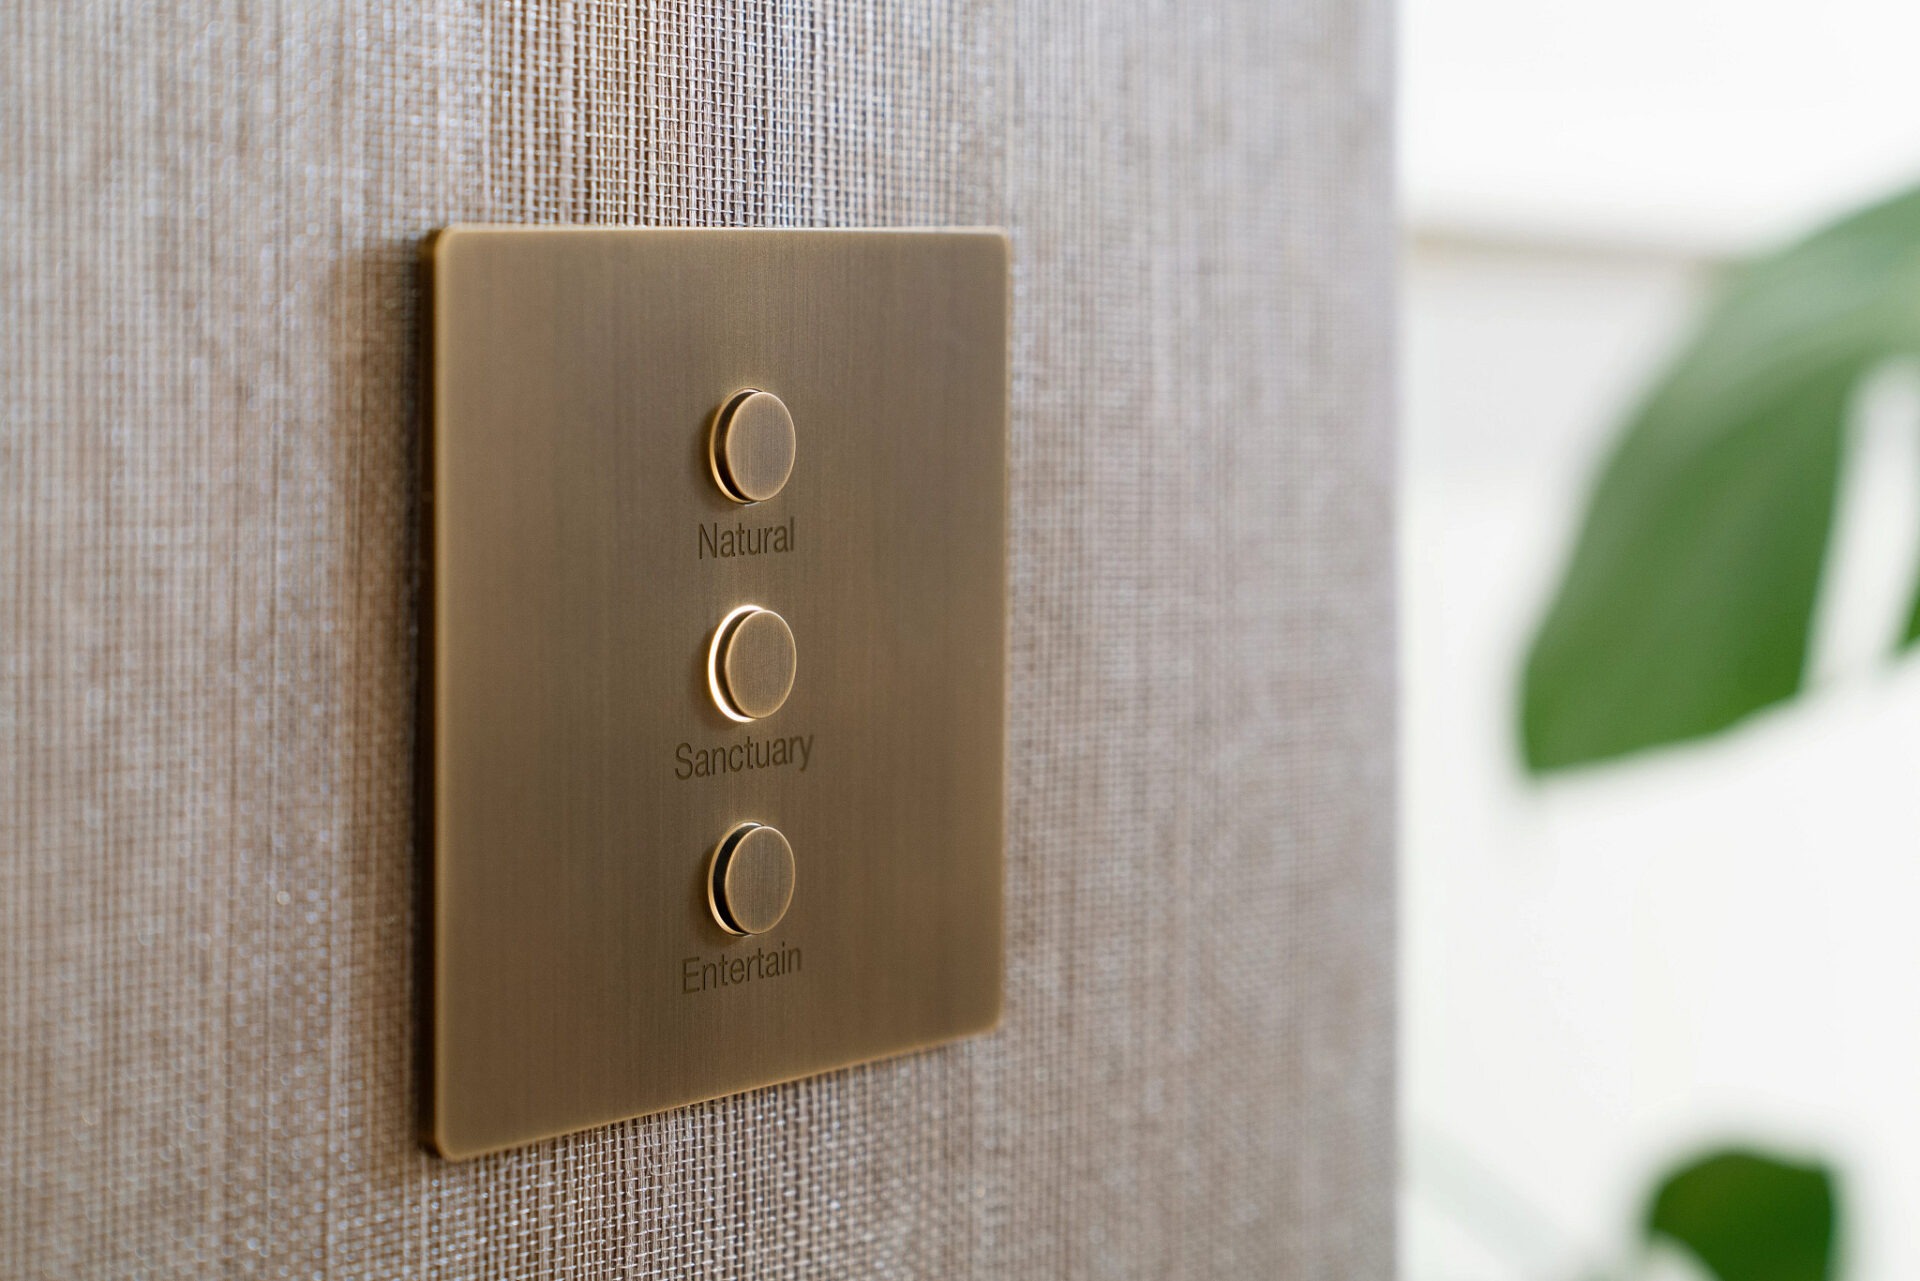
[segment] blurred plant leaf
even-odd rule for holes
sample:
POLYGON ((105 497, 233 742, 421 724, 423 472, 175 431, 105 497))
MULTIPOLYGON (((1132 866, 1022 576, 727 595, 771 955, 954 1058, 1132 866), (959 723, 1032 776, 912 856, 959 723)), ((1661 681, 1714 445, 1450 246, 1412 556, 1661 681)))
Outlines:
POLYGON ((1902 636, 1901 648, 1908 648, 1920 641, 1920 584, 1916 584, 1914 599, 1911 603, 1908 620, 1902 636))
MULTIPOLYGON (((1630 419, 1597 480, 1572 555, 1525 663, 1521 714, 1524 761, 1533 772, 1549 772, 1714 733, 1801 691, 1818 582, 1829 539, 1848 399, 1867 369, 1894 355, 1920 352, 1920 188, 1844 219, 1791 248, 1742 268, 1729 282, 1697 331, 1630 419)), ((1906 639, 1920 637, 1919 594, 1906 639)))
POLYGON ((1687 1249, 1721 1281, 1829 1281, 1832 1274, 1837 1215, 1833 1175, 1823 1166, 1794 1164, 1754 1152, 1727 1150, 1690 1161, 1667 1176, 1653 1196, 1644 1228, 1648 1242, 1665 1237, 1687 1249))

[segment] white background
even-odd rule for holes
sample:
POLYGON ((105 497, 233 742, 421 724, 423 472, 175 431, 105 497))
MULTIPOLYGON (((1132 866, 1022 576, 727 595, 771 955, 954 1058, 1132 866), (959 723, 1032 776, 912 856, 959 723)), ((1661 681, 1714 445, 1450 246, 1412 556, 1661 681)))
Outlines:
MULTIPOLYGON (((1882 660, 1907 600, 1920 537, 1920 373, 1886 370, 1859 399, 1809 698, 1714 741, 1538 786, 1519 772, 1511 731, 1518 660, 1564 553, 1593 462, 1624 408, 1688 324, 1719 264, 1920 176, 1920 6, 1853 0, 1815 6, 1717 0, 1569 4, 1554 0, 1408 0, 1402 13, 1402 199, 1407 216, 1403 388, 1403 1273, 1414 1281, 1580 1277, 1637 1267, 1634 1228, 1649 1179, 1665 1160, 1725 1139, 1826 1157, 1842 1170, 1848 1277, 1920 1277, 1920 664, 1882 660)), ((1664 1259, 1649 1274, 1686 1275, 1685 1261, 1664 1259)))

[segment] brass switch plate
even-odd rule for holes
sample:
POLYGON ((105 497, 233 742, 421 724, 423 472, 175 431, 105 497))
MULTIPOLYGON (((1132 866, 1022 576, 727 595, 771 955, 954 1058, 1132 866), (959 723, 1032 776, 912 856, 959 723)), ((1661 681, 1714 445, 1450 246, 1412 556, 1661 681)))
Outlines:
POLYGON ((424 519, 428 577, 423 614, 423 810, 428 866, 424 1136, 444 1156, 464 1157, 987 1031, 1001 1011, 1006 651, 1007 241, 996 231, 772 231, 453 227, 426 244, 430 342, 424 519), (791 690, 764 719, 744 722, 717 707, 708 666, 718 627, 753 605, 790 627, 791 658, 771 618, 753 642, 793 671, 791 690), (744 391, 777 396, 754 430, 780 451, 779 404, 792 417, 791 474, 755 476, 759 503, 721 489, 709 436, 718 413, 744 391), (733 867, 740 920, 778 923, 758 936, 721 927, 711 876, 721 841, 748 823, 775 827, 792 849, 789 869, 770 833, 756 855, 791 887, 733 867))

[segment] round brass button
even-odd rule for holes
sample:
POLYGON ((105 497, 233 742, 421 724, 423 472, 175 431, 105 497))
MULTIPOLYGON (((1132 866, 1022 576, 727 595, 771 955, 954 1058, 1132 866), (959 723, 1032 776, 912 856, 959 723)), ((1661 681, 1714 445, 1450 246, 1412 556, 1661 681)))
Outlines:
POLYGON ((734 720, 749 721, 770 716, 784 704, 792 688, 796 670, 796 653, 793 633, 784 619, 773 611, 749 604, 731 612, 716 630, 709 657, 709 683, 719 709, 734 720))
POLYGON ((716 414, 709 444, 709 460, 715 479, 726 496, 741 504, 764 501, 778 495, 788 480, 795 460, 796 442, 794 423, 786 405, 776 394, 749 388, 735 394, 716 414))
POLYGON ((717 924, 732 934, 761 934, 775 927, 787 912, 794 891, 795 867, 791 845, 776 828, 748 822, 730 832, 715 849, 711 859, 708 886, 709 905, 717 924))

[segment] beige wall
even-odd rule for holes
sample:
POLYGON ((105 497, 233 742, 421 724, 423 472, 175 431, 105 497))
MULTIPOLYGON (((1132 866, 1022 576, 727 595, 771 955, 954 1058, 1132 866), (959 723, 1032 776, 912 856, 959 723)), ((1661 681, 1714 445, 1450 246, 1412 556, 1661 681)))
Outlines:
POLYGON ((167 5, 5 2, 0 44, 0 405, 0 1276, 465 1276, 1386 1277, 1392 1257, 1387 71, 1384 0, 1220 0, 1216 3, 729 3, 492 5, 193 0, 167 5), (1014 234, 1013 607, 1007 1021, 995 1037, 451 1166, 412 1140, 412 527, 417 237, 451 219, 744 224, 1002 223, 1014 234))

